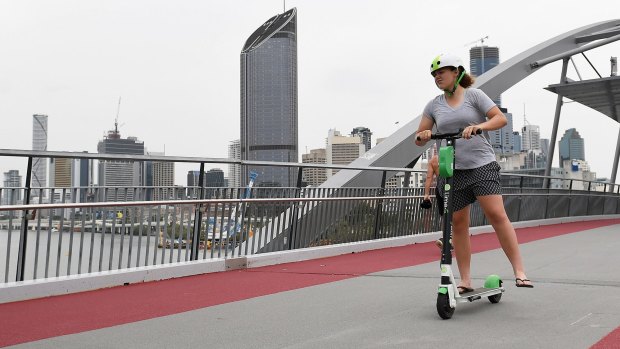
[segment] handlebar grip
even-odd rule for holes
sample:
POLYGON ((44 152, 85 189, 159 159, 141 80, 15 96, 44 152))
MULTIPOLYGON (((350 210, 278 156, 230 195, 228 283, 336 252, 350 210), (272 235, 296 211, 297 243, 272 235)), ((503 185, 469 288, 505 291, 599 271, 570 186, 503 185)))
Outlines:
MULTIPOLYGON (((434 139, 442 139, 447 136, 449 137, 452 136, 457 136, 456 138, 460 138, 461 137, 457 135, 459 135, 461 134, 463 130, 462 129, 458 129, 460 130, 456 132, 451 134, 435 134, 431 135, 431 140, 434 139)), ((478 128, 475 133, 477 135, 479 135, 483 133, 483 130, 479 128, 478 128)), ((415 138, 419 141, 421 141, 421 138, 418 136, 415 138)))

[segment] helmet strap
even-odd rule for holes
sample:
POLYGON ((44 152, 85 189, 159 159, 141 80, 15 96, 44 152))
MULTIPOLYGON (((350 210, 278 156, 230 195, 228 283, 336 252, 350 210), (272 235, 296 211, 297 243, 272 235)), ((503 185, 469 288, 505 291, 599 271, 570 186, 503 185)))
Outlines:
POLYGON ((455 83, 452 89, 450 91, 449 89, 443 90, 449 95, 447 96, 452 96, 456 90, 461 81, 465 75, 466 74, 464 70, 463 70, 460 75, 455 82, 455 83))

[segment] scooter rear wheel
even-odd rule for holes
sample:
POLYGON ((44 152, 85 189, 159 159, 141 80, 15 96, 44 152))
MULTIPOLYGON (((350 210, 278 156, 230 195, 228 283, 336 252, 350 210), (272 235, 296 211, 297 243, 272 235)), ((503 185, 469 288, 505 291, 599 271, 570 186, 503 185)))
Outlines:
POLYGON ((497 303, 499 303, 500 299, 501 299, 502 293, 499 293, 488 297, 489 301, 494 304, 497 303))
POLYGON ((450 307, 450 302, 448 294, 445 294, 439 293, 437 299, 437 311, 439 315, 442 319, 450 319, 454 313, 455 309, 455 308, 450 307))

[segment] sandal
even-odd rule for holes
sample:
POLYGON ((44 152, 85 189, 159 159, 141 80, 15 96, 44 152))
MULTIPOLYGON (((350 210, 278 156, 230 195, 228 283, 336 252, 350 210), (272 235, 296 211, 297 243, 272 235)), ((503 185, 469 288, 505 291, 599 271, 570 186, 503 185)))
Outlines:
POLYGON ((457 288, 459 292, 459 294, 462 294, 472 292, 474 291, 474 289, 470 287, 462 286, 457 286, 457 288))
POLYGON ((527 282, 531 282, 531 280, 527 279, 517 278, 516 277, 515 282, 516 287, 532 288, 535 286, 530 283, 530 284, 525 283, 527 282))

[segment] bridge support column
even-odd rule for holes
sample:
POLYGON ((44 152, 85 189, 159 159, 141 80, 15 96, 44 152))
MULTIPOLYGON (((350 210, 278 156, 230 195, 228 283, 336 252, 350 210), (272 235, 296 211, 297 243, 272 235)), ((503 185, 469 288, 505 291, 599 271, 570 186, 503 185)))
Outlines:
MULTIPOLYGON (((551 173, 552 163, 553 162, 555 146, 557 137, 557 133, 560 115, 563 102, 562 103, 563 95, 558 94, 556 102, 555 116, 553 126, 547 159, 546 167, 544 175, 548 177, 551 173)), ((561 74, 560 84, 566 84, 566 76, 568 64, 570 57, 563 59, 562 73, 561 74)), ((549 178, 545 178, 543 184, 543 188, 549 188, 550 184, 549 178)))

